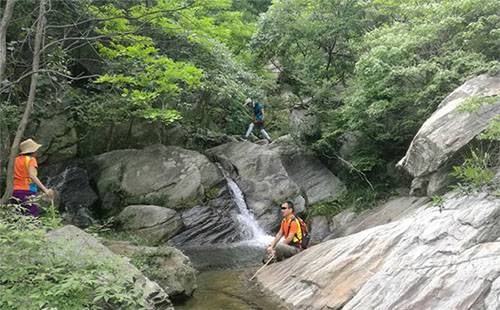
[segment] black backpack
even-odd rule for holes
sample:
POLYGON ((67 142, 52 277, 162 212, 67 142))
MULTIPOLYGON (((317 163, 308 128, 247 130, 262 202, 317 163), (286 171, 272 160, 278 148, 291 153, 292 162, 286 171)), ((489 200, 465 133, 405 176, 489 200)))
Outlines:
POLYGON ((288 231, 290 231, 291 223, 296 220, 298 221, 300 226, 302 237, 299 241, 299 248, 302 249, 306 249, 310 246, 311 240, 311 235, 309 231, 306 223, 299 217, 295 215, 289 223, 288 227, 288 231))

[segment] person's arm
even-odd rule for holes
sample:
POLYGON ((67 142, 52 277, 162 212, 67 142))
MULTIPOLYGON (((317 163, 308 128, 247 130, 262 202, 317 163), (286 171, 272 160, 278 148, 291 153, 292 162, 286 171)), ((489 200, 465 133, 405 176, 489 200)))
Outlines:
POLYGON ((283 236, 283 232, 281 230, 276 234, 275 238, 270 246, 268 247, 267 252, 268 253, 272 253, 274 250, 274 248, 279 241, 282 237, 283 236))
POLYGON ((54 191, 51 189, 47 189, 38 178, 36 174, 36 168, 33 166, 29 166, 28 168, 28 172, 29 176, 41 190, 45 193, 51 198, 55 197, 54 196, 54 191))

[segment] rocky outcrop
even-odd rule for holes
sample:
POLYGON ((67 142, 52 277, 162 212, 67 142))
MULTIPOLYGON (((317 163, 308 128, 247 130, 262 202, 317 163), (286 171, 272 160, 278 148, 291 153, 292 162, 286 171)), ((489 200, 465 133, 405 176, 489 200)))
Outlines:
POLYGON ((146 276, 160 285, 169 296, 171 300, 182 300, 190 297, 197 287, 196 280, 196 271, 188 257, 183 254, 180 250, 170 246, 154 247, 138 246, 125 241, 102 240, 103 244, 116 254, 129 257, 132 262, 139 262, 141 270, 146 276))
POLYGON ((118 215, 117 219, 122 229, 138 236, 146 240, 153 245, 158 245, 168 240, 180 231, 183 225, 181 218, 175 210, 158 206, 148 205, 133 205, 127 207, 118 215))
POLYGON ((196 152, 173 146, 154 145, 141 150, 122 150, 110 152, 94 157, 95 164, 99 167, 100 172, 95 179, 98 191, 102 201, 103 208, 109 212, 118 212, 127 205, 136 204, 146 204, 157 205, 176 209, 197 204, 205 198, 205 191, 223 184, 224 180, 220 172, 215 165, 208 161, 206 157, 196 152))
POLYGON ((290 155, 281 155, 282 162, 289 176, 299 187, 302 192, 304 192, 307 199, 307 204, 315 204, 332 198, 346 191, 345 185, 314 156, 298 153, 290 155))
POLYGON ((90 235, 74 226, 69 225, 48 233, 49 240, 54 243, 63 244, 58 255, 65 255, 80 260, 82 264, 94 261, 98 261, 104 259, 111 259, 114 265, 119 267, 121 271, 121 275, 135 284, 133 289, 142 292, 144 300, 148 309, 155 310, 174 310, 168 295, 158 284, 150 280, 146 277, 135 267, 112 252, 90 235))
POLYGON ((311 203, 332 199, 345 191, 345 186, 323 165, 315 158, 300 154, 287 154, 277 144, 265 145, 259 145, 247 142, 236 142, 222 145, 209 150, 208 154, 221 163, 225 170, 229 171, 232 177, 245 194, 247 205, 259 218, 260 223, 267 229, 274 228, 281 217, 276 208, 278 202, 289 199, 294 200, 304 192, 306 202, 311 203))
POLYGON ((268 266, 257 276, 259 283, 293 309, 340 309, 344 310, 363 309, 391 310, 400 309, 499 309, 500 279, 500 198, 484 195, 476 197, 459 196, 450 194, 445 197, 442 208, 423 206, 412 216, 314 246, 285 261, 268 266))
MULTIPOLYGON (((56 162, 73 158, 78 154, 78 139, 77 132, 73 125, 72 117, 64 113, 55 114, 55 113, 47 118, 41 119, 36 119, 30 123, 25 134, 25 136, 34 138, 37 143, 42 144, 40 151, 39 163, 48 162, 56 162)), ((60 107, 60 111, 64 110, 60 107)), ((56 108, 51 111, 57 110, 56 108)))
POLYGON ((330 233, 325 239, 326 240, 346 236, 352 234, 377 226, 385 224, 411 216, 420 208, 428 203, 430 199, 426 197, 399 197, 390 200, 374 209, 366 210, 358 214, 352 210, 346 210, 334 216, 329 227, 330 233))
POLYGON ((96 154, 100 154, 115 150, 124 149, 139 149, 162 142, 162 126, 156 123, 143 119, 137 119, 131 118, 126 121, 104 124, 90 128, 81 128, 78 135, 85 138, 78 144, 79 154, 86 156, 91 156, 96 154))
POLYGON ((414 138, 404 158, 397 165, 403 168, 412 176, 417 179, 411 193, 417 194, 419 186, 429 196, 440 190, 447 182, 442 173, 436 175, 437 171, 452 158, 454 154, 465 146, 487 127, 490 121, 500 114, 500 96, 495 104, 487 103, 481 103, 478 111, 471 113, 459 113, 456 108, 468 98, 486 98, 500 95, 500 75, 491 77, 483 75, 468 81, 458 88, 447 97, 443 101, 432 115, 422 126, 414 138), (426 187, 428 183, 432 184, 431 188, 426 187))
POLYGON ((237 214, 236 206, 233 200, 228 197, 211 200, 203 205, 194 207, 182 212, 181 215, 184 227, 183 231, 175 236, 172 240, 176 246, 181 246, 226 243, 230 243, 242 240, 244 236, 240 226, 235 219, 237 214))

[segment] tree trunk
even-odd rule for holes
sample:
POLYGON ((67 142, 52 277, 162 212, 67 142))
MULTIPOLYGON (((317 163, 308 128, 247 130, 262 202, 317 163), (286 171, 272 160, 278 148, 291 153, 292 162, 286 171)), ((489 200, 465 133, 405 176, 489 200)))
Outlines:
MULTIPOLYGON (((7 55, 6 40, 7 29, 11 19, 14 7, 15 1, 17 0, 7 0, 7 1, 2 19, 0 22, 0 86, 5 77, 7 55)), ((3 145, 4 141, 4 134, 5 136, 5 141, 8 141, 8 136, 9 134, 7 128, 2 124, 0 124, 0 185, 0 189, 2 188, 4 169, 3 161, 4 153, 4 149, 3 145)), ((3 102, 3 98, 0 98, 1 102, 3 102)))
POLYGON ((40 64, 40 53, 44 28, 46 20, 45 17, 45 12, 46 0, 40 0, 40 5, 36 32, 34 46, 31 81, 28 98, 24 113, 17 130, 11 147, 6 178, 6 187, 5 192, 0 203, 7 203, 12 194, 13 186, 14 164, 16 158, 18 154, 19 145, 28 123, 29 117, 34 105, 38 76, 38 72, 40 64))

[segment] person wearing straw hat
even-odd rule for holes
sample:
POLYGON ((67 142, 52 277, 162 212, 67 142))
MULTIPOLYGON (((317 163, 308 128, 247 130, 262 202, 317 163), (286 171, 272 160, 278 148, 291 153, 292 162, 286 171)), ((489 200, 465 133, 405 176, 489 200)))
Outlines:
POLYGON ((24 209, 25 214, 35 216, 33 217, 38 217, 39 213, 37 205, 29 202, 38 194, 38 187, 52 199, 54 196, 54 191, 45 187, 37 176, 37 171, 38 165, 35 156, 36 152, 42 146, 31 139, 28 139, 20 143, 20 154, 16 159, 14 169, 13 203, 20 204, 24 209))
POLYGON ((254 116, 254 120, 250 124, 247 131, 243 137, 242 136, 243 140, 247 140, 249 135, 253 130, 254 126, 258 126, 257 127, 258 130, 259 128, 261 133, 268 142, 268 143, 272 143, 272 141, 270 137, 264 128, 264 110, 262 104, 251 99, 252 98, 247 98, 245 102, 246 105, 253 108, 254 116))

